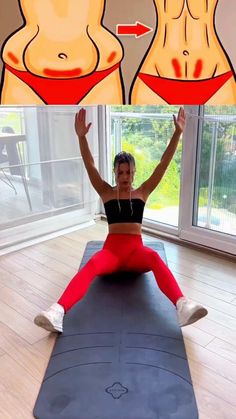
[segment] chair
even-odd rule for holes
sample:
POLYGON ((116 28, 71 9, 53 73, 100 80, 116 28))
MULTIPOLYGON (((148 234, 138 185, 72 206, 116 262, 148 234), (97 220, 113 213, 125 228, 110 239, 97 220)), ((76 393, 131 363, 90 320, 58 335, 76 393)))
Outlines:
POLYGON ((3 177, 0 177, 2 181, 14 190, 15 194, 17 194, 17 191, 13 183, 12 184, 11 176, 15 175, 19 175, 21 177, 30 211, 32 211, 32 206, 30 197, 26 178, 22 160, 18 148, 18 143, 21 141, 25 141, 25 136, 20 135, 16 135, 11 127, 3 127, 0 136, 0 172, 3 173, 3 177), (10 174, 6 172, 9 170, 10 174))

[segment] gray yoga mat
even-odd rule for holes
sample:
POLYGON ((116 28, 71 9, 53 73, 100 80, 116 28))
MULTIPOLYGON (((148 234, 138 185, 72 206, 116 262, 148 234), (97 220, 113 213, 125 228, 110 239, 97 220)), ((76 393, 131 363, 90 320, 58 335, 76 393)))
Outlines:
MULTIPOLYGON (((64 333, 59 335, 54 347, 34 409, 34 416, 40 419, 198 419, 198 413, 193 389, 181 330, 177 323, 176 310, 172 303, 161 293, 151 272, 143 274, 126 272, 96 278, 85 297, 68 312, 64 320, 64 333)), ((87 244, 81 266, 82 267, 92 255, 102 247, 103 242, 93 241, 87 244)), ((144 243, 154 249, 166 261, 164 248, 161 242, 153 241, 144 243)))

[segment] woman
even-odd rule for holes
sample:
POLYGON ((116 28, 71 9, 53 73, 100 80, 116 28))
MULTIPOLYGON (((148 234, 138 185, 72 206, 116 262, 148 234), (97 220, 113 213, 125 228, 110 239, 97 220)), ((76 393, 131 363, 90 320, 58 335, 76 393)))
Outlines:
POLYGON ((207 314, 207 310, 200 305, 190 301, 184 297, 175 279, 169 269, 155 251, 143 245, 141 235, 141 226, 144 207, 150 193, 157 187, 172 159, 178 144, 180 137, 185 125, 185 116, 183 108, 180 108, 177 118, 173 116, 175 128, 174 134, 159 163, 152 174, 137 190, 132 187, 135 171, 135 161, 131 154, 123 152, 116 155, 114 161, 114 167, 116 186, 112 186, 102 179, 94 164, 93 158, 89 149, 86 137, 92 123, 86 124, 86 111, 82 109, 75 116, 75 129, 78 136, 82 157, 91 182, 93 186, 103 201, 109 227, 109 232, 102 250, 96 253, 79 272, 75 275, 58 301, 51 306, 49 310, 41 312, 34 320, 36 324, 50 331, 63 332, 63 317, 66 312, 85 295, 93 279, 98 275, 109 274, 119 270, 146 272, 152 270, 160 289, 173 303, 176 307, 180 326, 191 324, 207 314))

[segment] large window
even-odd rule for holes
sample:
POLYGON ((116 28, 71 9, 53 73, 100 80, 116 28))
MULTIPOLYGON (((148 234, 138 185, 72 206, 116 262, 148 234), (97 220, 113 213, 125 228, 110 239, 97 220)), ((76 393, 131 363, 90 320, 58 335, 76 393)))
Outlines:
MULTIPOLYGON (((98 198, 90 184, 80 153, 77 139, 74 130, 74 116, 78 108, 71 106, 7 107, 1 106, 0 114, 0 249, 8 245, 11 241, 12 232, 17 232, 17 242, 22 241, 67 227, 71 227, 92 219, 98 207, 98 198)), ((162 181, 150 196, 144 212, 144 226, 177 235, 183 240, 195 242, 231 253, 236 255, 236 106, 214 107, 185 106, 187 117, 186 128, 173 159, 162 181)), ((160 159, 173 133, 173 114, 178 112, 178 107, 170 106, 132 106, 127 105, 108 107, 87 107, 87 121, 93 124, 88 136, 89 145, 97 167, 104 178, 114 184, 111 163, 115 154, 123 149, 132 153, 136 160, 137 169, 134 186, 138 186, 150 175, 160 159)))
MULTIPOLYGON (((112 106, 110 110, 112 153, 112 159, 118 151, 124 150, 129 152, 134 155, 136 162, 136 175, 134 185, 136 187, 149 177, 159 161, 173 133, 174 128, 173 119, 173 113, 177 113, 179 108, 172 106, 112 106)), ((180 184, 181 158, 182 146, 180 142, 176 153, 167 171, 163 180, 155 191, 149 197, 145 210, 145 218, 178 227, 179 204, 180 184)))
MULTIPOLYGON (((198 243, 231 253, 236 254, 236 149, 236 106, 224 106, 220 107, 212 106, 186 106, 186 129, 173 160, 157 189, 150 195, 144 215, 144 225, 170 233, 178 235, 181 239, 198 243)), ((178 107, 168 106, 144 106, 134 107, 129 105, 121 107, 117 106, 108 108, 108 118, 110 125, 111 158, 122 149, 130 152, 135 156, 137 163, 137 174, 134 186, 137 186, 149 176, 160 159, 173 132, 173 126, 172 115, 178 111, 178 107)), ((112 181, 111 170, 110 171, 110 181, 112 181)))
POLYGON ((198 163, 197 166, 199 168, 196 179, 196 203, 193 223, 198 226, 234 235, 236 235, 236 107, 216 107, 206 106, 203 110, 202 118, 200 118, 198 163))
MULTIPOLYGON (((96 196, 92 188, 88 186, 88 178, 82 160, 77 139, 74 130, 74 117, 78 107, 22 107, 14 108, 1 106, 0 111, 0 224, 1 235, 0 248, 5 245, 9 230, 15 227, 23 226, 34 221, 47 220, 52 217, 68 214, 67 218, 60 218, 60 222, 48 223, 48 229, 38 228, 36 234, 42 234, 83 222, 93 218, 96 206, 96 196)), ((96 161, 98 157, 97 118, 97 107, 89 107, 87 111, 88 119, 93 122, 93 134, 88 136, 91 149, 96 161)), ((34 232, 31 226, 29 233, 34 232)))

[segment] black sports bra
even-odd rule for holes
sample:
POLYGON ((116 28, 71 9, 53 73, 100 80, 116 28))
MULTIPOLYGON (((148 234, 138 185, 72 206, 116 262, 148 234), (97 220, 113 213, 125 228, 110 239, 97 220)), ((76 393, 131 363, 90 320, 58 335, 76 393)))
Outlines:
POLYGON ((121 223, 142 223, 143 214, 145 203, 142 199, 135 198, 130 200, 128 199, 122 199, 118 200, 116 199, 112 199, 104 203, 105 212, 107 217, 108 224, 121 223))

